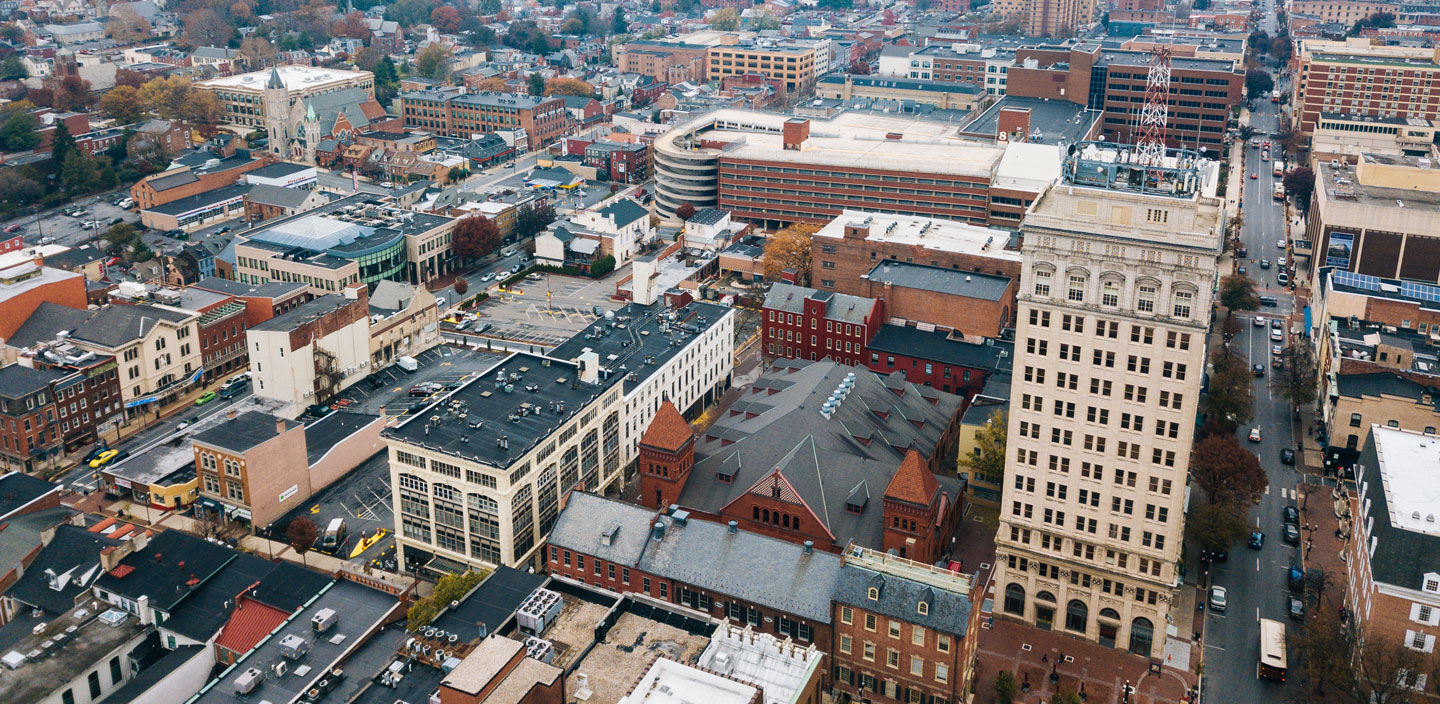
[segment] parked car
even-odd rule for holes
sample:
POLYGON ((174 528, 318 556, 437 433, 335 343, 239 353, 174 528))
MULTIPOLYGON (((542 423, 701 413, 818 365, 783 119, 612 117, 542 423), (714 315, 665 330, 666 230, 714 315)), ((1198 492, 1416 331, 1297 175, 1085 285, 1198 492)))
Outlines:
POLYGON ((1270 340, 1277 342, 1283 342, 1285 338, 1283 330, 1272 328, 1270 332, 1270 340))
POLYGON ((5 227, 3 232, 9 233, 13 233, 19 231, 23 226, 19 223, 15 223, 5 227))
POLYGON ((1304 573, 1299 567, 1293 566, 1287 567, 1287 584, 1289 589, 1293 592, 1304 592, 1304 573))
POLYGON ((1283 324, 1282 320, 1278 318, 1271 319, 1271 328, 1277 330, 1283 330, 1283 324))
POLYGON ((1280 461, 1286 465, 1295 465, 1296 458, 1294 450, 1290 448, 1282 448, 1280 452, 1280 461))
POLYGON ((1257 315, 1253 320, 1253 325, 1256 327, 1264 327, 1266 323, 1265 318, 1262 316, 1257 315))
POLYGON ((307 407, 305 414, 306 415, 316 418, 321 418, 331 412, 331 410, 328 406, 321 404, 315 404, 307 407))
POLYGON ((1300 533, 1297 525, 1293 523, 1287 523, 1283 525, 1282 538, 1285 543, 1292 545, 1299 545, 1300 541, 1300 533))
POLYGON ((1260 442, 1262 439, 1261 429, 1257 427, 1253 427, 1249 432, 1248 439, 1251 442, 1260 442))
POLYGON ((1224 586, 1212 586, 1210 593, 1210 607, 1212 611, 1221 612, 1226 611, 1227 601, 1227 591, 1224 586))
POLYGON ((216 399, 218 394, 214 391, 207 391, 197 398, 194 405, 201 406, 206 404, 216 399))
POLYGON ((1277 275, 1277 283, 1282 286, 1287 286, 1289 283, 1289 277, 1287 273, 1281 270, 1277 275))
POLYGON ((120 224, 124 222, 124 218, 119 216, 112 218, 109 222, 110 225, 115 225, 120 224))
MULTIPOLYGON (((1286 240, 1282 239, 1276 241, 1276 247, 1282 250, 1286 248, 1286 240)), ((1282 259, 1278 265, 1283 266, 1283 260, 1282 259)))
POLYGON ((1247 274, 1247 268, 1244 266, 1238 266, 1237 272, 1239 275, 1244 276, 1247 274))
POLYGON ((489 282, 495 278, 495 272, 488 272, 483 275, 479 278, 483 282, 489 282))
POLYGON ((1291 523, 1298 524, 1299 517, 1298 510, 1292 506, 1286 506, 1282 509, 1283 521, 1285 523, 1291 523))
POLYGON ((538 272, 534 272, 525 277, 529 280, 541 280, 544 276, 538 272))
POLYGON ((1265 541, 1265 534, 1259 531, 1255 531, 1251 533, 1248 545, 1251 549, 1256 550, 1262 549, 1265 541))
POLYGON ((1282 346, 1277 344, 1278 345, 1272 345, 1271 350, 1271 355, 1278 358, 1282 356, 1284 351, 1282 346))
POLYGON ((1287 615, 1292 620, 1299 621, 1303 621, 1305 616, 1305 607, 1304 603, 1301 599, 1291 596, 1287 596, 1287 615))

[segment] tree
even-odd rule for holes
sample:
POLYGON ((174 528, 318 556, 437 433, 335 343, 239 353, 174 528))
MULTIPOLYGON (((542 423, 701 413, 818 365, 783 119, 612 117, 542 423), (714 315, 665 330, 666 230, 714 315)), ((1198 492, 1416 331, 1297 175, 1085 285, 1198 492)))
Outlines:
POLYGON ((617 6, 612 14, 611 21, 611 34, 625 34, 628 30, 629 24, 622 6, 617 6))
POLYGON ((553 206, 547 205, 537 207, 528 204, 521 207, 517 212, 514 234, 519 240, 528 239, 546 228, 556 218, 553 206))
POLYGON ((1008 412, 1002 409, 990 417, 984 426, 977 431, 975 437, 976 447, 974 453, 960 456, 958 462, 959 467, 971 469, 976 477, 995 485, 1000 485, 1003 479, 1006 454, 1008 427, 1008 412))
POLYGON ((590 276, 597 279, 602 277, 614 270, 616 262, 614 256, 606 254, 590 266, 589 273, 590 276))
POLYGON ((381 58, 375 67, 375 79, 377 83, 392 86, 398 84, 398 74, 393 60, 387 55, 381 58))
POLYGON ((192 89, 186 99, 182 114, 182 118, 197 125, 202 133, 208 135, 213 134, 217 125, 225 119, 224 108, 213 92, 202 90, 192 89))
POLYGON ((1304 626, 1290 631, 1289 650, 1296 653, 1307 672, 1311 686, 1316 689, 1316 698, 1327 692, 1335 700, 1360 704, 1399 704, 1411 700, 1415 693, 1412 688, 1418 675, 1435 676, 1436 656, 1410 648, 1397 637, 1368 636, 1352 621, 1341 621, 1331 609, 1314 609, 1304 626))
POLYGON ((1194 547, 1204 552, 1225 552, 1248 535, 1249 527, 1245 520, 1245 512, 1232 506, 1214 505, 1204 505, 1191 510, 1186 522, 1186 531, 1194 547))
POLYGON ((23 29, 13 22, 0 25, 0 39, 12 44, 18 44, 23 41, 25 33, 23 29))
POLYGON ((312 548, 319 533, 318 526, 307 517, 302 516, 291 520, 286 529, 286 541, 296 552, 302 556, 302 562, 305 562, 304 554, 312 548))
POLYGON ((1223 277, 1220 284, 1220 303, 1232 312, 1237 311, 1253 311, 1259 307, 1259 300, 1254 282, 1249 276, 1238 274, 1233 274, 1223 277))
POLYGON ((512 92, 507 79, 499 77, 493 77, 484 79, 475 84, 476 91, 490 91, 506 93, 512 92))
POLYGON ((1294 197, 1296 203, 1303 213, 1308 210, 1314 188, 1315 178, 1314 172, 1308 167, 1303 166, 1291 170, 1286 173, 1283 180, 1284 187, 1287 193, 1294 197))
POLYGON ((129 43, 143 40, 152 34, 152 24, 129 5, 119 4, 111 9, 106 27, 107 34, 118 42, 129 43))
POLYGON ((796 223, 778 232, 767 239, 764 250, 765 259, 764 272, 766 279, 772 282, 781 280, 781 273, 787 269, 795 269, 798 284, 803 286, 809 284, 811 261, 811 241, 814 233, 819 230, 819 226, 811 223, 796 223))
POLYGON ((533 96, 543 95, 546 87, 546 82, 544 78, 539 72, 531 73, 527 76, 527 83, 528 93, 533 96))
POLYGON ((1212 367, 1208 392, 1204 397, 1204 409, 1208 417, 1207 430, 1228 434, 1241 424, 1248 423, 1253 417, 1251 394, 1252 375, 1244 359, 1227 349, 1218 349, 1212 359, 1212 367))
POLYGON ((578 18, 572 17, 565 20, 560 29, 560 34, 573 35, 580 35, 584 33, 584 23, 578 18))
POLYGON ((162 119, 171 120, 183 119, 186 115, 186 110, 192 88, 189 79, 177 76, 163 78, 156 78, 146 82, 139 90, 140 101, 150 109, 154 114, 162 119))
POLYGON ((18 80, 28 77, 28 72, 24 65, 16 55, 9 55, 0 60, 0 80, 18 80))
POLYGON ((594 91, 593 87, 584 81, 575 78, 557 77, 545 82, 544 95, 548 96, 555 95, 565 95, 583 97, 591 97, 594 91))
POLYGON ((1273 78, 1269 72, 1257 68, 1247 71, 1246 76, 1246 83, 1247 94, 1252 100, 1257 98, 1274 90, 1274 82, 1273 78))
POLYGON ((39 120, 29 113, 18 112, 8 117, 0 128, 0 147, 7 151, 19 151, 31 149, 38 145, 40 138, 36 131, 39 125, 39 120))
POLYGON ((145 112, 145 105, 141 102, 138 89, 128 86, 116 86, 101 97, 99 105, 100 109, 121 124, 128 124, 140 121, 145 112))
POLYGON ((491 219, 481 216, 471 216, 458 219, 452 233, 452 247, 457 255, 466 261, 486 256, 494 252, 501 245, 501 237, 498 226, 491 219))
POLYGON ((194 47, 212 46, 221 47, 227 46, 234 31, 233 26, 215 11, 210 9, 199 9, 186 15, 183 21, 184 27, 183 40, 194 47))
POLYGON ((694 215, 696 210, 693 204, 686 202, 677 207, 675 213, 678 218, 683 221, 689 221, 694 215))
POLYGON ((449 33, 454 33, 459 31, 461 23, 461 16, 459 11, 454 6, 448 5, 444 5, 434 9, 430 16, 430 23, 442 32, 449 33))
POLYGON ((997 675, 994 683, 995 695, 995 701, 999 704, 1012 704, 1017 690, 1017 683, 1013 674, 1007 670, 1001 670, 997 675))
POLYGON ((439 3, 429 0, 401 0, 390 7, 386 14, 386 19, 394 19, 403 27, 408 28, 427 21, 439 3))
POLYGON ((416 70, 419 75, 436 80, 443 80, 449 76, 450 70, 450 50, 446 45, 438 43, 432 43, 420 51, 416 59, 416 70))
POLYGON ((723 31, 733 31, 738 28, 740 17, 738 11, 732 7, 727 7, 717 10, 710 18, 710 24, 713 29, 723 31))
POLYGON ((106 232, 104 237, 114 251, 123 250, 132 245, 136 240, 138 232, 133 225, 126 223, 121 223, 110 227, 106 232))
POLYGON ((40 180, 24 173, 20 167, 7 167, 0 170, 0 202, 15 204, 32 202, 43 195, 43 189, 40 184, 40 180))
POLYGON ((62 121, 57 121, 52 137, 51 146, 51 157, 56 164, 63 164, 68 157, 77 151, 76 141, 69 131, 68 126, 62 121))
POLYGON ((780 29, 781 25, 781 20, 772 13, 768 8, 762 8, 752 20, 751 24, 751 28, 757 31, 774 30, 780 29))
POLYGON ((371 38, 371 32, 363 12, 357 10, 349 13, 335 23, 332 32, 335 36, 365 40, 371 38))
POLYGON ((90 83, 76 75, 68 75, 61 79, 55 88, 53 94, 52 106, 56 109, 62 111, 84 111, 94 103, 95 98, 92 92, 90 83))
POLYGON ((1050 704, 1083 704, 1083 701, 1076 692, 1061 690, 1050 699, 1050 704))
POLYGON ((1257 502, 1268 486, 1268 478, 1256 455, 1241 445, 1234 435, 1211 435, 1198 442, 1193 448, 1190 469, 1190 474, 1197 487, 1204 492, 1210 505, 1249 506, 1257 502))
POLYGON ((273 59, 277 52, 274 46, 263 37, 252 35, 242 40, 239 51, 248 69, 254 71, 262 68, 273 59))
POLYGON ((439 612, 453 602, 461 600, 465 597, 489 575, 488 569, 457 574, 449 574, 439 579, 431 596, 419 600, 414 603, 407 614, 407 627, 412 631, 416 631, 430 623, 439 612))
POLYGON ((1317 364, 1310 346, 1302 342, 1292 342, 1283 349, 1281 356, 1283 368, 1275 370, 1272 381, 1273 386, 1280 395, 1293 406, 1298 408, 1308 406, 1314 402, 1318 393, 1317 384, 1317 364))
POLYGON ((469 287, 468 280, 462 277, 456 279, 453 288, 458 297, 463 297, 468 293, 469 287))
POLYGON ((82 193, 95 187, 100 181, 100 172, 93 158, 82 152, 76 150, 71 152, 64 158, 60 168, 60 182, 65 191, 71 193, 82 193))

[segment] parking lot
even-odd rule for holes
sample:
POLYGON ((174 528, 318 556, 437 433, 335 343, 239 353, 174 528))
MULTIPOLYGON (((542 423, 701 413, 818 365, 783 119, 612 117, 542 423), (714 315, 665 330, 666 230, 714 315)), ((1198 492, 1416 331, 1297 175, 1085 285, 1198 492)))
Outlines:
POLYGON ((393 415, 424 399, 409 396, 409 388, 431 382, 441 384, 457 382, 491 367, 504 358, 502 353, 460 348, 446 345, 433 348, 417 356, 418 368, 413 374, 393 365, 350 387, 341 396, 355 400, 348 410, 377 414, 382 406, 388 413, 393 415))
POLYGON ((388 568, 384 563, 387 557, 393 559, 393 507, 389 480, 388 453, 381 452, 363 463, 274 523, 274 535, 283 537, 286 526, 294 519, 304 517, 314 522, 322 535, 332 519, 340 518, 345 521, 347 533, 343 545, 334 555, 343 560, 352 560, 351 553, 364 537, 372 535, 383 528, 387 536, 352 559, 356 561, 378 560, 376 567, 394 571, 393 563, 388 568))
POLYGON ((592 309, 596 306, 608 311, 618 309, 622 304, 610 297, 616 280, 627 272, 626 268, 623 273, 617 271, 598 281, 576 277, 545 275, 539 280, 525 280, 506 292, 496 292, 477 310, 480 320, 493 325, 484 335, 501 339, 552 346, 567 340, 596 317, 592 309))
POLYGON ((43 238, 52 238, 55 244, 74 247, 96 238, 110 226, 110 221, 118 217, 129 223, 139 226, 139 217, 137 213, 122 209, 109 202, 119 196, 119 192, 83 199, 70 204, 83 207, 89 213, 81 217, 69 217, 59 209, 46 211, 37 215, 23 217, 6 224, 22 224, 21 229, 14 234, 23 235, 26 244, 40 244, 43 238), (82 223, 90 220, 99 220, 103 224, 99 230, 86 230, 82 223))

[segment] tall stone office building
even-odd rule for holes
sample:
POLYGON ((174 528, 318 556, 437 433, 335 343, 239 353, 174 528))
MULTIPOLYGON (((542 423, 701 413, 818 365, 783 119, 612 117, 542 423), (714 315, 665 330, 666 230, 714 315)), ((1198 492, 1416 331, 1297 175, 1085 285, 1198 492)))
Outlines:
POLYGON ((1182 151, 1170 151, 1159 168, 1134 166, 1129 146, 1082 142, 1067 156, 1060 180, 1036 200, 1023 223, 1023 285, 1019 299, 1006 474, 997 544, 996 598, 1006 616, 1149 657, 1162 658, 1167 614, 1178 588, 1188 462, 1206 357, 1206 338, 1224 226, 1223 202, 1215 196, 1218 165, 1182 151))

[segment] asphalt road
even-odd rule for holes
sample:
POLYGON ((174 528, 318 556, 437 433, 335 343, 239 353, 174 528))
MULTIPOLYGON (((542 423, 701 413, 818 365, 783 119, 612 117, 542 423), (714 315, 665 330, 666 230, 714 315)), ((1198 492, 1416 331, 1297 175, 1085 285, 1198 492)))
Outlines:
MULTIPOLYGON (((1290 660, 1291 677, 1283 684, 1257 678, 1260 617, 1278 620, 1292 628, 1299 625, 1287 619, 1287 567, 1300 564, 1299 548, 1285 544, 1281 538, 1283 506, 1295 506, 1295 488, 1299 476, 1293 467, 1280 463, 1280 449, 1295 446, 1292 409, 1269 387, 1270 375, 1255 379, 1253 427, 1261 429, 1262 442, 1244 441, 1250 427, 1241 428, 1236 434, 1257 454, 1269 480, 1270 488, 1250 514, 1251 526, 1265 534, 1264 548, 1256 552, 1241 544, 1232 549, 1228 561, 1214 565, 1211 584, 1227 587, 1228 608, 1223 614, 1206 610, 1206 701, 1248 703, 1291 701, 1300 694, 1295 659, 1290 660)), ((1283 205, 1272 196, 1271 163, 1261 162, 1260 150, 1246 147, 1246 172, 1258 171, 1258 179, 1244 178, 1242 242, 1248 247, 1249 261, 1244 261, 1262 294, 1276 297, 1278 307, 1263 307, 1255 314, 1240 313, 1246 324, 1233 340, 1231 346, 1251 364, 1264 364, 1269 371, 1271 358, 1270 319, 1276 315, 1290 316, 1294 309, 1294 298, 1276 282, 1277 266, 1262 271, 1257 263, 1262 258, 1276 259, 1287 254, 1276 245, 1285 235, 1283 205), (1267 323, 1263 328, 1252 325, 1254 315, 1263 316, 1267 323)), ((1273 133, 1278 130, 1277 106, 1267 101, 1257 101, 1251 127, 1273 133)))

